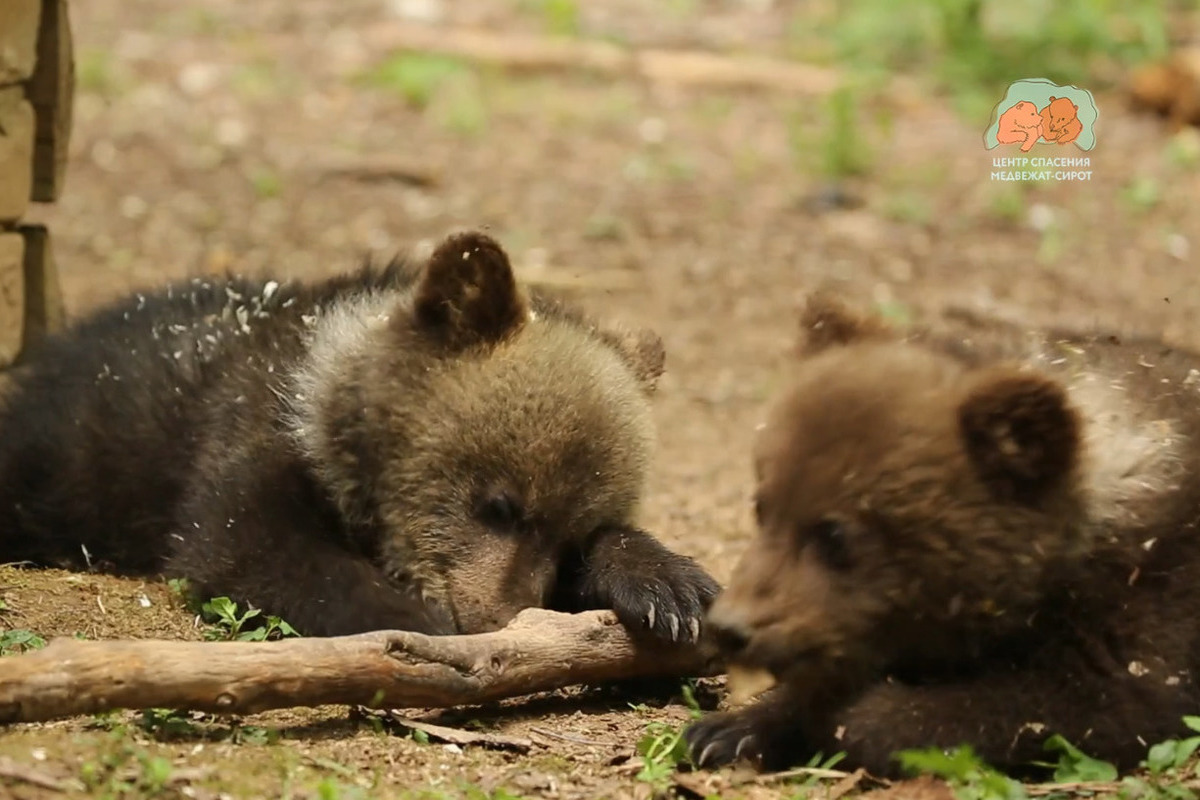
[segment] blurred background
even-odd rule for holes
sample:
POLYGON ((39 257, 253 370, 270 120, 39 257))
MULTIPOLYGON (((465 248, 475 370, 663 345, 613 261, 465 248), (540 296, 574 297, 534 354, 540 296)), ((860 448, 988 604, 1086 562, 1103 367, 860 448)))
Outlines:
POLYGON ((34 206, 26 217, 51 227, 66 312, 75 316, 120 293, 185 276, 229 270, 311 278, 351 268, 366 255, 421 254, 451 229, 485 225, 508 248, 522 276, 566 291, 593 311, 655 326, 667 342, 668 368, 659 396, 660 446, 644 522, 673 546, 700 558, 724 580, 750 530, 750 447, 754 425, 786 368, 799 302, 813 288, 831 286, 901 322, 936 321, 955 308, 1025 320, 1145 331, 1200 347, 1200 293, 1195 266, 1200 237, 1200 95, 1194 47, 1200 8, 1195 1, 870 0, 74 0, 69 7, 76 48, 77 86, 65 186, 58 203, 34 206), (1099 111, 1094 150, 1039 143, 1029 155, 1089 157, 1089 181, 992 181, 993 157, 1018 155, 1014 147, 986 150, 983 136, 1009 83, 1040 77, 1092 91, 1099 111))
MULTIPOLYGON (((366 254, 420 253, 449 230, 482 224, 501 239, 524 276, 566 290, 594 310, 657 326, 667 342, 668 370, 660 401, 662 446, 649 522, 700 556, 715 557, 747 530, 748 436, 784 365, 802 294, 827 283, 903 322, 936 317, 953 305, 1040 321, 1139 327, 1200 345, 1194 252, 1200 232, 1200 140, 1195 129, 1134 106, 1129 91, 1143 68, 1182 60, 1198 19, 1196 2, 1131 2, 807 0, 258 0, 88 0, 69 4, 76 45, 77 89, 65 187, 58 203, 29 212, 51 227, 67 312, 75 315, 116 294, 185 275, 232 270, 312 277, 351 268, 366 254), (1093 151, 1040 143, 1029 155, 1089 156, 1090 181, 991 181, 992 159, 1016 148, 985 149, 984 132, 1011 81, 1040 77, 1090 90, 1100 111, 1093 151)), ((1193 98, 1200 90, 1172 72, 1160 76, 1160 91, 1193 98)))

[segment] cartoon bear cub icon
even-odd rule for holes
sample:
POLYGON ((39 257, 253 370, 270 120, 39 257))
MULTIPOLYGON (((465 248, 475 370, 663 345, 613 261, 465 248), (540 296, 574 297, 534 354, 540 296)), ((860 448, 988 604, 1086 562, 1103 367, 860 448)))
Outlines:
POLYGON ((1021 152, 1028 152, 1043 134, 1044 118, 1039 112, 1035 104, 1028 101, 1018 101, 1000 116, 997 137, 998 144, 1021 144, 1021 152))
POLYGON ((1075 141, 1082 131, 1083 127, 1082 123, 1078 118, 1078 106, 1067 98, 1058 98, 1051 96, 1046 107, 1040 111, 1042 130, 1042 135, 1048 142, 1056 142, 1061 145, 1075 141))

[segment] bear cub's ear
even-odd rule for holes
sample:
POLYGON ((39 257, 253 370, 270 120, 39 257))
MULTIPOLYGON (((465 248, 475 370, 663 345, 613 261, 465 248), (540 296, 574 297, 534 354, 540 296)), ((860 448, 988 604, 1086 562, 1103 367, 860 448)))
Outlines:
POLYGON ((803 356, 811 355, 833 347, 842 346, 869 340, 885 340, 895 338, 893 331, 881 319, 856 312, 838 298, 824 291, 818 291, 808 297, 800 318, 800 333, 797 351, 803 356))
POLYGON ((528 317, 527 301, 517 285, 507 254, 495 240, 481 232, 467 232, 448 237, 435 249, 425 268, 416 293, 415 308, 416 325, 419 329, 453 350, 496 343, 519 330, 528 317))
POLYGON ((994 368, 979 376, 959 408, 958 419, 966 450, 978 474, 999 498, 1030 504, 1052 492, 1072 471, 1078 460, 1081 444, 1080 418, 1070 404, 1065 388, 1048 377, 1019 371, 1014 368, 994 368))

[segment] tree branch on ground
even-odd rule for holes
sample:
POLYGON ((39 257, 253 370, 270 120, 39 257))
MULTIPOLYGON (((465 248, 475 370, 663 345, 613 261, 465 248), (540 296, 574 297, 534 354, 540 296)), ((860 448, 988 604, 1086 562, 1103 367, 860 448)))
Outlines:
POLYGON ((532 608, 519 614, 508 627, 491 633, 437 637, 398 630, 328 638, 299 638, 265 642, 206 642, 54 639, 42 650, 4 658, 0 678, 0 722, 33 722, 119 709, 168 708, 244 715, 270 709, 329 705, 362 705, 378 708, 430 708, 477 704, 583 684, 596 684, 635 678, 703 677, 719 674, 722 669, 712 647, 634 640, 611 611, 591 611, 573 615, 532 608))

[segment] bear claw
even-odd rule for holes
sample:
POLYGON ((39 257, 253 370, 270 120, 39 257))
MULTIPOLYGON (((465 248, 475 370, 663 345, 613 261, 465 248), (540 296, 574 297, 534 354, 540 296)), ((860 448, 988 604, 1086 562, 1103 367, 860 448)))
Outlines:
POLYGON ((716 768, 742 760, 757 761, 761 758, 761 748, 754 720, 748 714, 735 712, 718 712, 709 715, 694 723, 684 733, 689 753, 697 767, 716 768))

